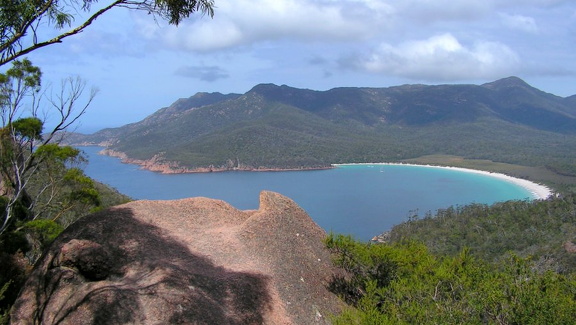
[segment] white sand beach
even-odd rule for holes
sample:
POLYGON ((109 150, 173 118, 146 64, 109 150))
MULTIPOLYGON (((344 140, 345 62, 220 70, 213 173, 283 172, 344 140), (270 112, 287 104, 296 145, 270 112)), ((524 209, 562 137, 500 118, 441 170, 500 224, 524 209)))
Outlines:
POLYGON ((546 199, 554 194, 551 189, 543 185, 523 179, 518 178, 503 174, 484 171, 479 170, 456 167, 443 166, 427 165, 411 164, 401 163, 352 163, 350 164, 333 164, 333 166, 354 165, 394 165, 413 166, 435 168, 439 168, 450 169, 464 172, 481 174, 484 175, 501 179, 515 184, 524 188, 529 191, 532 195, 534 199, 546 199))

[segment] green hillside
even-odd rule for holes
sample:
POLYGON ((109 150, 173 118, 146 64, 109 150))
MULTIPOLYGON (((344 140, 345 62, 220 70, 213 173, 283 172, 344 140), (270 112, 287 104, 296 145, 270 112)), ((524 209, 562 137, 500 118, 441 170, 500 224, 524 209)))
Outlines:
POLYGON ((182 167, 197 168, 210 166, 222 169, 247 169, 270 168, 286 169, 327 167, 334 163, 357 162, 402 161, 429 155, 447 155, 543 168, 568 177, 576 175, 576 109, 573 98, 563 98, 546 93, 530 86, 515 76, 482 85, 408 85, 385 88, 337 88, 326 91, 316 91, 269 84, 257 85, 247 93, 230 95, 199 93, 187 99, 181 99, 151 115, 142 121, 114 129, 106 129, 92 135, 74 138, 77 143, 104 143, 114 150, 126 153, 131 158, 146 160, 159 154, 167 161, 177 161, 182 167))
POLYGON ((332 253, 334 263, 347 272, 345 276, 335 276, 329 284, 329 288, 340 296, 351 307, 333 319, 333 324, 573 324, 576 318, 574 294, 576 290, 576 197, 572 195, 554 197, 547 200, 502 202, 490 206, 478 204, 443 209, 436 212, 412 216, 410 220, 394 227, 391 231, 380 237, 384 243, 369 243, 356 241, 348 236, 331 234, 325 241, 332 253))

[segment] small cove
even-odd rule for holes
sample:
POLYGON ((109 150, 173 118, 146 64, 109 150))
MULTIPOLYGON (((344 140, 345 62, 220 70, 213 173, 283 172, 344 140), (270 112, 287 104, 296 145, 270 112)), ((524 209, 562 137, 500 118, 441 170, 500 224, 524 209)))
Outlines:
POLYGON ((359 239, 366 240, 406 220, 409 215, 416 212, 421 216, 428 212, 454 205, 477 203, 491 204, 499 201, 532 199, 532 195, 528 190, 518 185, 486 175, 446 169, 399 165, 345 165, 326 170, 271 172, 230 172, 187 174, 161 174, 143 170, 136 165, 122 164, 118 158, 99 155, 100 147, 81 147, 88 157, 89 162, 85 169, 87 175, 118 190, 135 199, 166 200, 200 196, 224 200, 239 209, 257 209, 259 193, 263 190, 275 191, 291 198, 297 203, 322 227, 327 231, 350 234, 359 239))

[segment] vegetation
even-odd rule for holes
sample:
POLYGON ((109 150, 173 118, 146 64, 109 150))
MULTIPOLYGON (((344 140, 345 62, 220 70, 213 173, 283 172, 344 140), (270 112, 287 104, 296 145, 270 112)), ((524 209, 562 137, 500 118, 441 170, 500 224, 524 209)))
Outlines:
POLYGON ((113 143, 112 149, 126 153, 131 158, 146 160, 160 154, 166 161, 178 161, 182 167, 194 168, 211 166, 224 169, 245 168, 306 168, 327 167, 334 163, 365 162, 398 162, 436 155, 459 157, 467 161, 487 161, 521 166, 522 172, 532 169, 526 176, 534 176, 533 180, 557 183, 576 183, 573 164, 576 159, 576 115, 569 100, 544 93, 515 78, 508 78, 484 85, 406 86, 383 88, 338 88, 326 91, 314 91, 274 85, 258 85, 244 95, 198 94, 159 111, 140 122, 115 129, 108 129, 76 140, 80 142, 113 143))
POLYGON ((94 97, 95 92, 89 93, 83 106, 77 106, 83 97, 84 84, 78 79, 69 79, 63 85, 63 90, 58 98, 42 98, 40 89, 41 83, 41 70, 26 59, 21 61, 13 61, 13 66, 0 76, 0 115, 2 123, 0 129, 0 266, 0 323, 6 320, 8 307, 14 300, 29 271, 44 249, 64 228, 83 215, 101 208, 107 204, 119 203, 121 196, 108 194, 103 201, 101 186, 85 176, 80 167, 84 160, 79 150, 68 146, 59 145, 61 134, 83 114, 94 97), (43 129, 47 123, 38 117, 46 115, 42 108, 46 101, 59 119, 49 121, 52 126, 47 132, 43 129))
POLYGON ((571 248, 576 237, 576 195, 570 195, 536 201, 512 201, 497 203, 491 206, 475 204, 438 210, 434 216, 429 212, 422 218, 414 216, 408 221, 396 226, 390 231, 389 237, 392 242, 414 239, 420 240, 435 254, 455 255, 465 247, 469 247, 471 254, 484 260, 498 262, 509 250, 522 257, 534 259, 535 267, 541 270, 551 270, 561 273, 567 273, 576 268, 576 257, 571 248))
POLYGON ((576 196, 571 194, 545 200, 504 202, 491 205, 475 204, 438 210, 435 215, 429 212, 422 217, 415 214, 385 235, 386 243, 368 243, 356 241, 348 236, 330 234, 325 243, 333 254, 335 264, 344 269, 348 275, 332 279, 331 288, 349 304, 350 308, 335 318, 335 324, 485 324, 570 324, 576 321, 575 303, 576 281, 576 196))
MULTIPOLYGON (((67 83, 68 97, 61 96, 57 99, 48 99, 60 118, 51 122, 55 125, 47 132, 43 132, 45 122, 38 117, 45 113, 38 108, 42 100, 39 95, 41 75, 40 69, 26 59, 22 61, 14 61, 13 67, 4 74, 0 74, 0 108, 2 123, 0 131, 0 188, 5 202, 0 229, 0 235, 11 228, 17 220, 33 220, 39 217, 41 213, 34 213, 34 210, 42 205, 52 206, 59 187, 58 183, 63 182, 82 184, 69 196, 83 196, 81 200, 88 200, 92 194, 89 188, 93 185, 85 179, 78 169, 67 168, 81 161, 80 151, 71 147, 63 147, 58 145, 59 134, 75 122, 87 109, 95 95, 95 90, 87 97, 85 106, 79 107, 74 106, 82 97, 84 85, 80 80, 71 80, 67 83), (44 182, 33 188, 34 180, 42 174, 44 182), (34 196, 29 192, 36 189, 34 196)), ((45 211, 41 208, 37 211, 45 211)))
POLYGON ((500 173, 549 185, 557 191, 565 193, 576 193, 576 177, 560 173, 551 166, 530 166, 498 162, 485 159, 469 159, 458 156, 444 155, 428 155, 410 159, 403 160, 408 163, 428 165, 447 166, 458 167, 500 173))
POLYGON ((576 279, 573 274, 564 275, 549 271, 541 273, 534 270, 528 260, 512 255, 496 264, 487 263, 473 256, 466 247, 454 256, 441 256, 430 253, 425 245, 412 241, 403 241, 391 244, 374 244, 357 242, 346 236, 330 235, 326 241, 327 247, 334 253, 334 262, 348 272, 350 276, 332 279, 331 288, 352 306, 334 319, 334 324, 572 324, 576 319, 574 294, 576 290, 576 279))
MULTIPOLYGON (((95 135, 100 140, 121 139, 114 148, 134 158, 147 159, 159 153, 188 167, 221 166, 235 167, 300 168, 319 167, 342 162, 403 161, 433 155, 466 158, 465 163, 484 161, 518 165, 531 166, 530 175, 541 175, 546 172, 562 176, 559 182, 576 177, 576 114, 566 100, 544 93, 512 78, 480 86, 411 86, 376 89, 344 88, 318 92, 262 84, 243 96, 214 94, 196 98, 195 105, 168 108, 140 123, 95 135)), ((331 287, 352 307, 333 320, 338 324, 488 323, 511 324, 566 324, 575 322, 576 280, 574 276, 576 225, 575 196, 568 195, 546 201, 501 203, 492 206, 474 205, 439 210, 436 215, 415 216, 390 231, 390 244, 359 243, 346 236, 331 235, 325 243, 348 276, 333 279, 331 287)), ((85 87, 81 80, 67 79, 60 97, 47 101, 61 118, 46 132, 47 122, 40 119, 40 70, 22 56, 81 32, 101 15, 116 7, 144 10, 176 24, 198 10, 213 16, 213 0, 162 0, 148 1, 114 0, 92 11, 93 0, 0 1, 0 67, 9 63, 13 66, 0 76, 0 221, 0 324, 8 321, 8 310, 32 266, 44 248, 70 223, 88 213, 126 199, 85 176, 79 168, 83 161, 80 151, 60 144, 60 135, 81 116, 95 95, 91 92, 83 107, 76 107, 85 87), (85 13, 88 18, 74 26, 74 13, 85 13)))
POLYGON ((54 98, 44 98, 41 90, 41 70, 22 56, 46 46, 62 42, 66 38, 80 33, 96 19, 113 8, 125 8, 144 11, 176 25, 193 13, 199 11, 213 16, 214 0, 186 0, 182 1, 164 0, 114 0, 93 10, 98 1, 86 0, 75 1, 49 0, 26 1, 0 1, 0 67, 11 63, 12 67, 0 74, 0 292, 0 324, 8 323, 8 310, 32 266, 43 250, 64 228, 78 218, 92 211, 127 200, 127 198, 85 176, 79 167, 84 161, 80 151, 71 147, 60 145, 64 133, 85 111, 94 97, 95 91, 91 92, 83 106, 79 107, 79 102, 83 96, 85 85, 80 79, 69 79, 63 82, 61 92, 54 98), (40 116, 58 115, 57 120, 44 121, 40 116), (75 18, 87 17, 75 26, 75 18), (52 114, 46 114, 50 109, 52 114))

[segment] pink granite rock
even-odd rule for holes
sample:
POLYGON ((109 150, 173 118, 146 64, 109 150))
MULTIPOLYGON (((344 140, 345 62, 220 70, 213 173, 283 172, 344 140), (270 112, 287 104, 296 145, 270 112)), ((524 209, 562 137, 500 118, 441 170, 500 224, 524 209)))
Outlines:
POLYGON ((259 210, 241 211, 222 201, 203 198, 197 198, 169 201, 136 201, 87 216, 68 228, 50 247, 36 266, 13 308, 11 315, 13 324, 325 324, 329 314, 338 312, 342 306, 340 300, 325 287, 337 270, 330 264, 330 257, 322 242, 326 234, 307 214, 290 199, 273 192, 261 192, 259 210))

